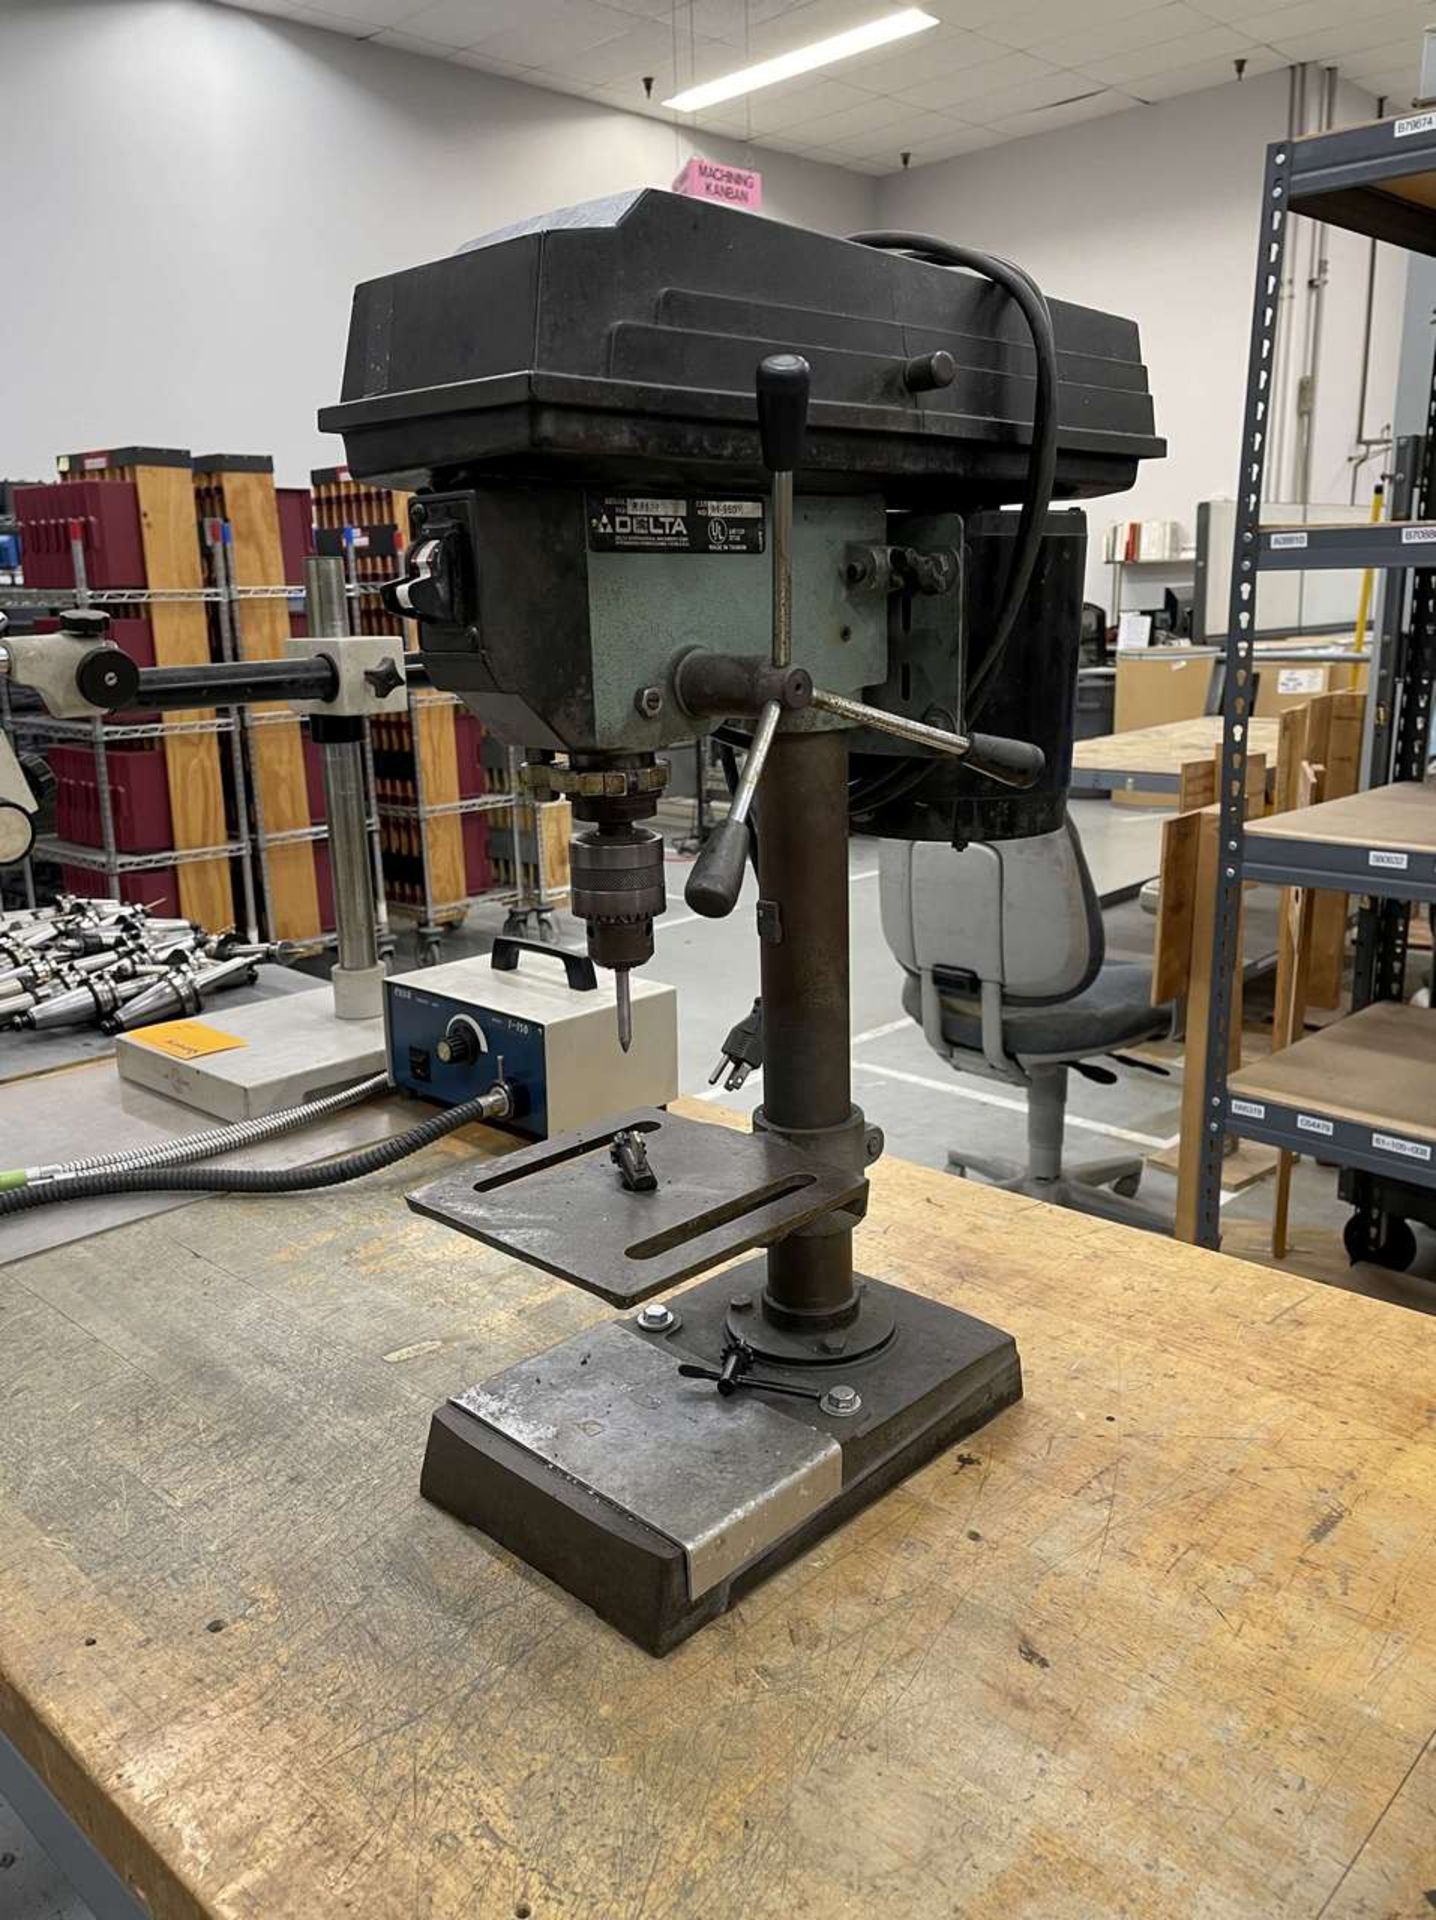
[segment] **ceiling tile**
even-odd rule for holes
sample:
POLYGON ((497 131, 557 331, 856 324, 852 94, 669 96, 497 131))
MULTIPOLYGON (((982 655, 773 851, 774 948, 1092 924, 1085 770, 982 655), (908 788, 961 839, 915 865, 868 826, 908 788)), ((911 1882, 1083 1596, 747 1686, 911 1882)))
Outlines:
POLYGON ((1373 10, 1363 4, 1352 7, 1348 20, 1342 25, 1312 31, 1286 30, 1267 36, 1269 45, 1292 61, 1333 60, 1396 40, 1409 32, 1414 60, 1420 60, 1421 28, 1424 14, 1409 7, 1373 10))
POLYGON ((925 32, 896 47, 857 57, 847 65, 853 84, 878 93, 898 94, 907 86, 967 67, 998 59, 1010 50, 992 40, 960 29, 944 26, 925 32))
POLYGON ((654 78, 654 100, 658 101, 692 82, 695 74, 720 72, 732 52, 718 43, 699 42, 696 46, 684 38, 675 45, 671 32, 655 22, 630 26, 617 36, 590 47, 552 55, 544 64, 547 70, 563 78, 575 79, 596 87, 616 82, 637 81, 647 74, 654 78))
POLYGON ((906 104, 939 110, 952 109, 960 118, 969 117, 959 111, 960 103, 1027 82, 1047 78, 1057 69, 1022 52, 1010 52, 990 61, 918 83, 901 91, 897 96, 906 104))
POLYGON ((1254 0, 1244 16, 1233 16, 1228 21, 1256 40, 1270 40, 1284 34, 1349 25, 1356 10, 1355 0, 1274 0, 1254 0))
POLYGON ((1171 0, 1040 0, 1016 0, 1011 15, 993 20, 984 30, 989 37, 1012 49, 1033 50, 1048 42, 1081 35, 1169 4, 1171 0))
POLYGON ((443 59, 454 50, 442 44, 396 29, 383 29, 370 37, 371 44, 397 50, 443 59))
POLYGON ((933 113, 911 112, 903 120, 888 128, 872 131, 865 135, 839 141, 829 140, 824 143, 843 152, 861 157, 900 153, 914 148, 922 142, 953 136, 960 131, 975 132, 946 116, 933 113))
POLYGON ((1252 60, 1256 45, 1232 27, 1214 24, 1202 31, 1101 59, 1084 61, 1081 71, 1105 82, 1118 85, 1164 72, 1176 71, 1205 61, 1227 59, 1227 78, 1232 78, 1231 60, 1239 56, 1252 60))
POLYGON ((482 49, 474 48, 455 51, 448 56, 453 63, 501 77, 520 78, 530 83, 537 83, 538 75, 533 67, 514 62, 505 62, 491 54, 485 55, 482 49))
POLYGON ((1232 32, 1231 28, 1212 22, 1182 0, 1169 0, 1166 4, 1092 27, 1089 31, 1072 33, 1039 43, 1033 51, 1040 57, 1061 66, 1090 68, 1094 60, 1113 57, 1203 31, 1232 32))
MULTIPOLYGON (((804 78, 760 90, 744 98, 755 134, 799 132, 806 122, 824 119, 850 105, 865 104, 869 98, 838 80, 804 78)), ((805 137, 801 144, 810 144, 805 137)))
MULTIPOLYGON (((1224 58, 1213 58, 1134 79, 1125 88, 1141 101, 1153 102, 1232 83, 1234 77, 1232 60, 1224 58)), ((1280 56, 1265 48, 1255 48, 1242 56, 1247 62, 1245 78, 1255 78, 1265 73, 1276 71, 1285 65, 1280 56)))
POLYGON ((870 134, 899 126, 912 117, 911 111, 894 99, 881 96, 859 96, 841 109, 801 121, 801 129, 807 143, 823 145, 836 140, 860 139, 870 134))
POLYGON ((1084 98, 1012 115, 991 124, 988 130, 1013 138, 1021 138, 1052 131, 1127 110, 1138 104, 1132 96, 1116 89, 1101 88, 1084 98))
POLYGON ((365 23, 372 30, 398 24, 402 17, 415 11, 415 0, 334 0, 332 5, 325 0, 308 0, 311 11, 323 15, 332 15, 351 21, 365 23))
POLYGON ((476 50, 489 51, 505 62, 548 68, 551 63, 580 56, 631 31, 631 18, 593 0, 541 0, 522 9, 520 23, 479 39, 476 50))
POLYGON ((1374 48, 1367 48, 1343 58, 1340 66, 1344 78, 1361 79, 1368 75, 1400 73, 1406 83, 1416 86, 1420 78, 1420 41, 1414 45, 1408 36, 1374 48))
POLYGON ((525 16, 512 0, 432 0, 426 5, 410 5, 396 24, 399 31, 452 48, 468 47, 495 33, 509 29, 525 16))
POLYGON ((975 124, 991 125, 1013 115, 1024 114, 1104 90, 1085 77, 1064 70, 1008 88, 998 89, 961 103, 964 115, 975 124))

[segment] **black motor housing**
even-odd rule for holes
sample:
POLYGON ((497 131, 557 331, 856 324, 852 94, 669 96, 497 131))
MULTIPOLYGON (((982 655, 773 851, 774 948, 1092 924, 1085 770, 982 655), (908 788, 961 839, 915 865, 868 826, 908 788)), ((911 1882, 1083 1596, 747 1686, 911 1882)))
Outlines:
MULTIPOLYGON (((853 755, 853 789, 858 799, 853 821, 859 830, 889 838, 949 842, 997 841, 1050 833, 1062 824, 1070 779, 1086 553, 1086 517, 1079 511, 1049 513, 1036 567, 999 669, 977 707, 952 718, 959 727, 1036 743, 1045 755, 1045 771, 1033 787, 1021 791, 1001 786, 950 758, 898 762, 883 752, 853 755), (910 778, 882 779, 896 764, 906 767, 910 778), (864 812, 861 796, 871 789, 877 804, 864 812)), ((1013 557, 1019 515, 1014 511, 971 514, 964 524, 962 622, 970 682, 980 673, 992 642, 994 616, 1013 557)), ((941 601, 913 601, 912 619, 942 618, 941 601)), ((864 743, 879 744, 870 733, 864 743)))

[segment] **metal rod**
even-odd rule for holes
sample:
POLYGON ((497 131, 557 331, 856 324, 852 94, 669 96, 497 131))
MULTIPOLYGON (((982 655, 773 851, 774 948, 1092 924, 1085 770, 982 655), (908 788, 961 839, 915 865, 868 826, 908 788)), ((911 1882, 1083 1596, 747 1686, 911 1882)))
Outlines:
POLYGON ((368 829, 362 739, 327 741, 321 745, 336 923, 338 966, 349 971, 365 971, 378 965, 373 884, 368 829))
POLYGON ((794 475, 789 471, 775 471, 772 476, 772 663, 775 668, 786 668, 791 665, 792 625, 792 548, 794 505, 794 475))
POLYGON ((758 719, 745 761, 741 778, 730 807, 729 819, 738 824, 745 824, 748 818, 762 773, 775 737, 782 710, 775 701, 765 706, 758 719))
MULTIPOLYGON (((240 858, 242 894, 247 935, 251 942, 258 940, 259 926, 252 860, 250 854, 250 823, 243 734, 246 711, 237 707, 234 711, 236 724, 229 736, 231 767, 236 809, 236 838, 245 850, 240 858)), ((225 663, 234 663, 238 656, 237 632, 230 590, 234 575, 229 564, 231 531, 227 523, 207 519, 204 530, 215 584, 220 593, 217 608, 221 653, 225 663)), ((258 780, 255 780, 255 799, 262 868, 267 902, 271 902, 258 780)))

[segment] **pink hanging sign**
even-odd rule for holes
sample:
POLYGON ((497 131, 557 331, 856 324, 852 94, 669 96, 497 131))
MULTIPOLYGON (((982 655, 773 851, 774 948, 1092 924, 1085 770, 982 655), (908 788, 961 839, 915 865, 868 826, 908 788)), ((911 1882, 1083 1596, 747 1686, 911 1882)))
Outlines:
POLYGON ((760 172, 719 163, 694 155, 673 181, 673 191, 691 197, 715 201, 756 211, 762 207, 762 176, 760 172))

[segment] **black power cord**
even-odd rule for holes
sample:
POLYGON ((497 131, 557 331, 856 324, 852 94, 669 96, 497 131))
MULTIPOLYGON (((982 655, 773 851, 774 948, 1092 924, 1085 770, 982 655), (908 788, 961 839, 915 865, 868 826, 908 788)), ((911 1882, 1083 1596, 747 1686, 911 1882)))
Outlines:
POLYGON ((968 730, 974 725, 1013 630, 1036 565, 1055 482, 1058 445, 1056 345, 1051 316, 1045 297, 1024 269, 983 252, 933 236, 898 230, 874 230, 851 235, 852 241, 884 251, 905 253, 933 264, 975 272, 1003 289, 1019 307, 1031 334, 1036 364, 1036 380, 1029 466, 1019 519, 1016 548, 990 646, 981 668, 967 688, 963 718, 968 730))

